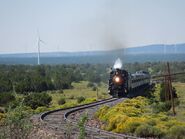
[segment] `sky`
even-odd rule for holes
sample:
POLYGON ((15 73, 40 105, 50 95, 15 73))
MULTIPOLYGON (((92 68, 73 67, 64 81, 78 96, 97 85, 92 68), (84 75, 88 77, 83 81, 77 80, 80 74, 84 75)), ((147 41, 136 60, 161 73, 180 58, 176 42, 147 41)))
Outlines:
POLYGON ((45 44, 41 44, 41 52, 59 52, 70 51, 68 52, 81 51, 108 50, 112 49, 141 46, 152 44, 164 44, 185 43, 185 1, 181 0, 0 0, 0 53, 24 53, 37 52, 37 47, 38 37, 40 36, 41 40, 45 42, 45 44))

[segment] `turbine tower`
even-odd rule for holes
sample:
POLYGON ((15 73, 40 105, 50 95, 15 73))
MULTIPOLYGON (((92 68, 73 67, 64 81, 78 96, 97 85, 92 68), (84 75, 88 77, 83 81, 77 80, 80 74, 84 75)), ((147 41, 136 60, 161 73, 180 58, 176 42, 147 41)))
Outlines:
POLYGON ((45 44, 45 42, 40 39, 39 30, 38 33, 38 65, 40 65, 40 45, 41 43, 45 44))
POLYGON ((166 53, 166 44, 163 44, 163 52, 165 56, 166 53))
POLYGON ((176 44, 174 44, 175 50, 175 55, 177 52, 177 48, 176 44))

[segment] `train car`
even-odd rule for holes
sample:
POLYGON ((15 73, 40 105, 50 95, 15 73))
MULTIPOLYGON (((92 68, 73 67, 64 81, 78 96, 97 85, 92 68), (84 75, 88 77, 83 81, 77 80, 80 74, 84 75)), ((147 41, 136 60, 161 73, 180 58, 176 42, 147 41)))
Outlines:
POLYGON ((132 74, 128 73, 126 70, 120 69, 112 69, 111 73, 110 71, 109 86, 108 91, 111 96, 116 97, 125 97, 132 93, 132 92, 137 90, 137 89, 150 84, 150 74, 148 72, 144 71, 137 71, 136 73, 132 74))
POLYGON ((131 82, 131 86, 130 90, 132 90, 136 89, 145 85, 149 85, 150 83, 150 74, 148 72, 144 71, 137 71, 136 73, 132 74, 131 75, 131 79, 130 77, 131 82))

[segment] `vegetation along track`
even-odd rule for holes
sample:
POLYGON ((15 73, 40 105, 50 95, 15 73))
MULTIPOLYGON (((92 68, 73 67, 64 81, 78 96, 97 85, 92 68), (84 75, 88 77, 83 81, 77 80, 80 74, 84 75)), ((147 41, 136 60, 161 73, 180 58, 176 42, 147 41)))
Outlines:
POLYGON ((119 134, 102 130, 101 130, 95 122, 91 121, 92 116, 98 108, 99 108, 103 105, 107 105, 112 106, 125 99, 126 98, 119 98, 121 99, 115 98, 111 98, 107 99, 88 104, 81 105, 79 106, 55 110, 46 112, 41 115, 40 118, 41 121, 44 126, 46 132, 49 132, 49 134, 53 135, 57 138, 75 138, 79 135, 78 122, 85 112, 88 116, 87 124, 85 125, 86 135, 87 138, 100 139, 112 139, 135 138, 137 137, 128 136, 123 134, 119 134))

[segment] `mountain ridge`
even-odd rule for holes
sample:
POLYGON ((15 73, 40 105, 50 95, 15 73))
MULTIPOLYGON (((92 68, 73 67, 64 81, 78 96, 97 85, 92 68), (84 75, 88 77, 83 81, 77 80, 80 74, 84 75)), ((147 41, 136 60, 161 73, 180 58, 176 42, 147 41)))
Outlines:
MULTIPOLYGON (((46 57, 60 57, 77 56, 94 56, 112 54, 116 53, 117 54, 118 52, 120 56, 123 53, 127 55, 128 54, 179 54, 177 53, 185 54, 185 43, 180 43, 182 44, 170 44, 166 45, 162 44, 154 44, 142 46, 126 48, 115 49, 109 50, 100 50, 88 51, 70 52, 41 52, 41 56, 46 57)), ((37 57, 37 53, 35 52, 31 53, 24 53, 6 54, 0 54, 0 57, 37 57)))

